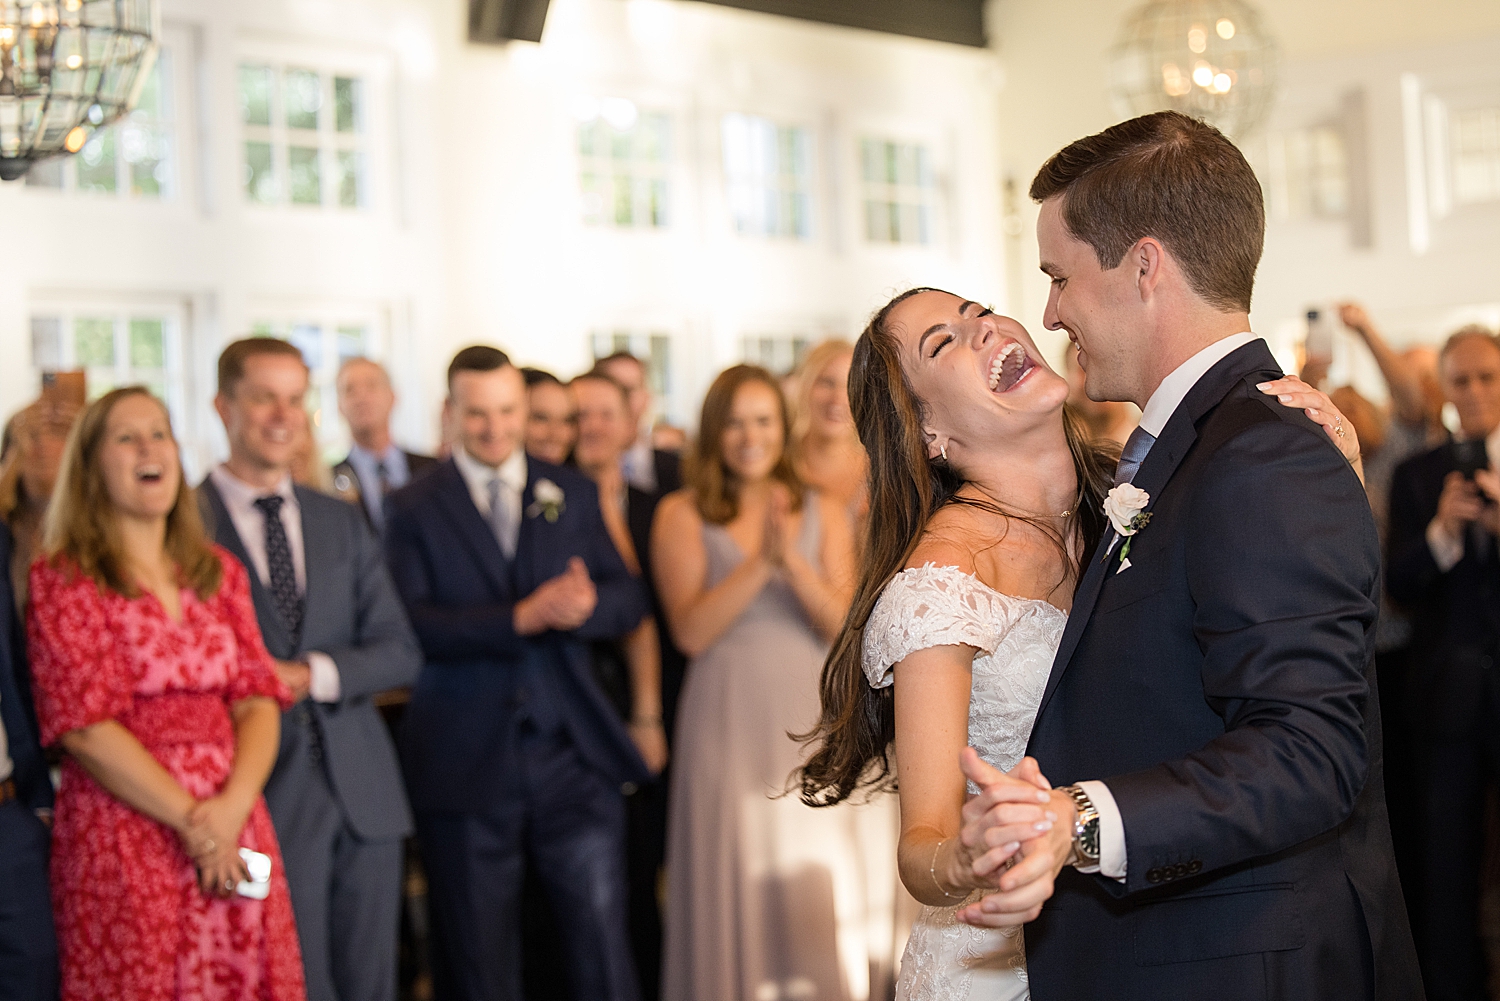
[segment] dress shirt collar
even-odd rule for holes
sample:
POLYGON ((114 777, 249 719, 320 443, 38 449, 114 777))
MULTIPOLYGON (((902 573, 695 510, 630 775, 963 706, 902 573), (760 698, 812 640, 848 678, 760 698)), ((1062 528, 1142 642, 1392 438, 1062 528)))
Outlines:
POLYGON ((461 446, 455 445, 452 454, 456 466, 473 496, 477 499, 481 497, 487 498, 483 504, 478 505, 482 511, 487 511, 489 482, 498 474, 503 484, 518 494, 524 493, 528 476, 527 459, 523 449, 518 447, 497 467, 491 467, 468 455, 461 446))
POLYGON ((1182 401, 1201 378, 1220 361, 1236 350, 1259 339, 1254 333, 1245 332, 1222 338, 1201 350, 1180 365, 1164 379, 1143 408, 1140 426, 1154 437, 1160 437, 1166 424, 1182 401))
POLYGON ((231 513, 253 511, 256 499, 274 494, 281 496, 292 510, 300 510, 290 473, 284 474, 276 486, 269 490, 256 487, 243 481, 230 472, 227 465, 221 464, 211 471, 210 477, 231 513))
POLYGON ((367 469, 371 475, 378 477, 378 468, 384 463, 388 477, 394 477, 397 469, 405 466, 404 452, 392 441, 383 452, 379 454, 352 443, 349 456, 349 462, 362 472, 367 469))

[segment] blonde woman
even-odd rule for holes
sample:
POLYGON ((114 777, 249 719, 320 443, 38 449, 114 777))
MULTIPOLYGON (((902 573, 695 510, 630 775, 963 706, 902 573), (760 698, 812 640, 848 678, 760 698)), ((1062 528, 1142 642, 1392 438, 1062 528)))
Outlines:
POLYGON ((298 1001, 305 996, 299 949, 278 845, 261 792, 276 757, 281 707, 291 703, 259 635, 245 571, 227 552, 209 543, 183 473, 165 407, 144 388, 115 389, 85 409, 68 441, 44 536, 44 556, 32 566, 29 640, 42 740, 67 751, 56 806, 51 869, 64 1001, 129 998, 298 1001), (256 889, 242 847, 269 858, 270 878, 256 889))
POLYGON ((809 350, 799 373, 793 415, 790 450, 796 474, 809 488, 842 503, 853 513, 864 505, 869 464, 850 414, 848 380, 854 345, 844 340, 827 340, 809 350))

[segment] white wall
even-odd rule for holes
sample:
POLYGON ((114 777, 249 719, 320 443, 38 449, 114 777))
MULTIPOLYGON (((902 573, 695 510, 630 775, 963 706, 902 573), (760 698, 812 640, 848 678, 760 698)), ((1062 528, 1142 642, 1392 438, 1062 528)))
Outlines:
POLYGON ((992 237, 1000 215, 999 78, 995 53, 668 0, 554 0, 544 41, 487 48, 466 43, 463 0, 163 0, 163 19, 185 51, 174 53, 184 99, 179 192, 170 202, 142 202, 12 184, 0 186, 0 212, 8 224, 10 266, 0 270, 0 358, 0 412, 10 413, 35 394, 28 318, 42 306, 155 300, 179 308, 187 330, 182 428, 193 473, 222 451, 222 436, 208 406, 219 348, 265 316, 359 311, 380 328, 376 352, 391 363, 399 395, 398 436, 418 447, 435 445, 443 370, 456 347, 483 340, 566 376, 588 366, 590 331, 628 328, 666 331, 675 337, 676 419, 691 422, 706 381, 738 358, 744 335, 853 336, 886 295, 915 283, 949 285, 1004 307, 1003 250, 992 237), (355 69, 371 82, 372 201, 368 211, 340 212, 249 205, 242 190, 238 63, 245 58, 355 69), (601 229, 581 223, 574 107, 580 98, 624 97, 673 117, 672 225, 663 231, 601 229), (811 127, 817 168, 811 241, 743 239, 733 233, 724 201, 719 134, 721 115, 737 110, 811 127), (925 140, 936 152, 944 213, 936 245, 918 249, 868 245, 861 237, 857 140, 864 135, 925 140))
MULTIPOLYGON (((1434 341, 1466 318, 1500 320, 1500 204, 1477 206, 1433 225, 1430 247, 1420 254, 1412 248, 1401 80, 1408 73, 1438 92, 1458 87, 1492 95, 1491 104, 1500 105, 1500 75, 1493 55, 1500 38, 1500 5, 1486 0, 1441 0, 1420 5, 1394 0, 1253 0, 1283 51, 1281 97, 1265 130, 1241 144, 1265 183, 1266 137, 1279 131, 1309 126, 1333 114, 1346 93, 1361 92, 1365 100, 1374 246, 1356 247, 1343 222, 1271 219, 1254 302, 1253 323, 1288 354, 1306 307, 1350 297, 1364 301, 1394 341, 1434 341)), ((1065 5, 1038 0, 994 0, 989 10, 992 44, 1003 60, 1006 84, 1002 100, 1003 170, 1019 185, 1020 235, 1011 242, 1012 298, 1020 318, 1032 329, 1038 328, 1048 289, 1036 270, 1035 209, 1023 194, 1044 159, 1070 141, 1125 118, 1112 104, 1108 92, 1108 52, 1134 0, 1076 0, 1065 5)), ((1381 395, 1368 365, 1350 372, 1370 395, 1381 395)), ((1340 364, 1360 356, 1346 343, 1340 346, 1340 364)))

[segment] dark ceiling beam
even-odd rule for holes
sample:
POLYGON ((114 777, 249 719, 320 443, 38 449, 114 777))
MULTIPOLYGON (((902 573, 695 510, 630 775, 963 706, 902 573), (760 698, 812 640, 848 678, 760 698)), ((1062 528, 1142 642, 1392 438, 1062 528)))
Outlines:
POLYGON ((807 20, 983 48, 986 44, 983 22, 983 0, 699 0, 724 6, 807 20))
POLYGON ((540 42, 549 5, 549 0, 468 0, 469 20, 469 41, 478 43, 497 44, 513 40, 540 42))

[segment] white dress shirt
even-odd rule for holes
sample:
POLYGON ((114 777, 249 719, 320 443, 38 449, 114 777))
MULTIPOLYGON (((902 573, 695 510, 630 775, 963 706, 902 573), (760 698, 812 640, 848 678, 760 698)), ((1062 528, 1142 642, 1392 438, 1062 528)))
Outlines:
POLYGON ((655 463, 655 450, 648 431, 641 435, 636 441, 620 458, 622 471, 628 484, 648 493, 655 493, 658 488, 655 463))
MULTIPOLYGON (((1189 392, 1208 371, 1234 351, 1259 339, 1256 334, 1245 332, 1223 338, 1199 351, 1164 378, 1143 409, 1140 426, 1155 438, 1159 438, 1170 418, 1189 392)), ((1083 781, 1076 783, 1087 795, 1099 813, 1100 859, 1098 867, 1080 867, 1080 871, 1099 873, 1123 882, 1127 873, 1127 848, 1122 816, 1107 784, 1101 781, 1083 781)))
POLYGON ((383 453, 377 454, 368 450, 357 444, 352 445, 347 459, 358 480, 361 499, 374 524, 378 527, 383 525, 383 506, 384 492, 381 488, 381 466, 385 471, 385 485, 387 491, 393 491, 406 485, 410 480, 410 471, 405 452, 392 441, 383 453))
MULTIPOLYGON (((250 559, 253 571, 264 586, 270 587, 269 559, 266 550, 266 525, 264 513, 254 504, 261 497, 276 495, 283 499, 280 516, 291 553, 298 594, 306 596, 306 561, 300 509, 289 473, 270 491, 262 490, 237 478, 223 464, 211 470, 209 476, 224 502, 232 523, 250 559)), ((310 669, 309 695, 315 702, 334 703, 341 699, 341 681, 336 664, 328 654, 314 651, 304 654, 310 669)))
MULTIPOLYGON (((1427 526, 1426 538, 1431 554, 1440 571, 1447 574, 1462 558, 1464 551, 1464 540, 1462 535, 1452 535, 1445 531, 1436 517, 1427 526)), ((1490 469, 1500 469, 1500 426, 1486 438, 1486 452, 1490 469)))
MULTIPOLYGON (((452 455, 456 466, 465 482, 477 510, 492 524, 490 505, 490 483, 498 476, 501 482, 502 495, 510 505, 510 530, 518 536, 521 518, 521 504, 528 477, 527 459, 523 449, 518 447, 497 467, 489 466, 468 455, 461 446, 454 445, 452 455)), ((514 536, 510 540, 512 553, 517 540, 514 536)))

